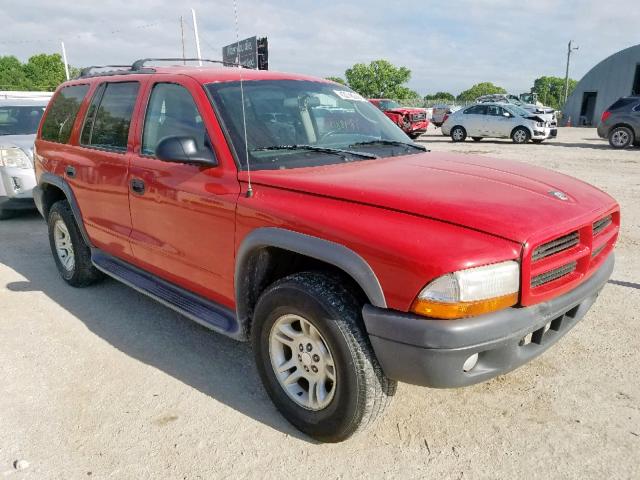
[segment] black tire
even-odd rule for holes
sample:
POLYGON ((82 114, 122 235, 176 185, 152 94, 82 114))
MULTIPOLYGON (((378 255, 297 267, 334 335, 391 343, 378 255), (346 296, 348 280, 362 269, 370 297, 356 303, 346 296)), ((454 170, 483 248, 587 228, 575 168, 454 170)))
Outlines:
POLYGON ((484 138, 482 137, 472 137, 472 140, 476 142, 478 142, 482 140, 484 138))
POLYGON ((540 144, 545 140, 543 139, 534 139, 531 141, 535 144, 540 144))
POLYGON ((423 134, 421 133, 412 133, 407 135, 413 140, 417 139, 418 138, 423 134))
MULTIPOLYGON (((353 294, 343 286, 337 278, 318 272, 303 272, 286 277, 269 286, 259 299, 254 312, 251 335, 257 368, 266 390, 276 407, 289 422, 305 434, 323 442, 339 442, 364 429, 383 413, 395 392, 397 383, 384 375, 362 326, 361 307, 353 294), (335 391, 328 405, 319 410, 307 409, 292 400, 281 385, 274 372, 270 356, 270 335, 273 325, 285 315, 298 315, 313 325, 324 339, 333 359, 335 367, 335 391)), ((293 348, 290 355, 293 360, 293 348)))
POLYGON ((611 146, 616 149, 623 149, 635 143, 634 132, 629 128, 624 126, 620 126, 612 129, 609 133, 608 139, 611 146))
POLYGON ((463 142, 466 140, 467 134, 466 130, 461 126, 455 126, 451 129, 450 134, 453 142, 463 142))
POLYGON ((511 136, 512 142, 518 144, 525 144, 531 139, 531 135, 528 129, 524 127, 516 127, 512 132, 511 136))
POLYGON ((89 246, 86 244, 79 230, 69 204, 66 200, 61 200, 52 205, 49 212, 48 221, 49 241, 54 260, 62 278, 70 285, 76 287, 86 287, 102 279, 103 275, 100 271, 95 268, 91 262, 91 254, 89 246), (54 233, 55 226, 57 222, 63 222, 69 234, 69 240, 73 249, 73 256, 74 260, 72 268, 68 268, 63 264, 61 259, 57 252, 54 233))

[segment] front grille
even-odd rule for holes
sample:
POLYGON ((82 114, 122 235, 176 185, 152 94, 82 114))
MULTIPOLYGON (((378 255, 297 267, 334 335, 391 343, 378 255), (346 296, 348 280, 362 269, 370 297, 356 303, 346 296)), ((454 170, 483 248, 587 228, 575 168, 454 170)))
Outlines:
POLYGON ((536 261, 547 257, 568 249, 578 244, 579 240, 579 232, 573 232, 569 234, 546 243, 539 246, 535 249, 532 255, 532 261, 536 261))
POLYGON ((422 121, 426 119, 426 113, 418 113, 412 115, 412 120, 415 121, 422 121))
POLYGON ((605 229, 611 224, 612 220, 612 217, 613 216, 609 215, 593 223, 592 232, 593 230, 593 235, 594 237, 604 230, 605 229))
POLYGON ((561 267, 551 270, 535 276, 531 280, 531 287, 534 288, 538 287, 558 279, 567 275, 575 271, 578 263, 574 261, 561 267))
POLYGON ((604 244, 594 250, 593 251, 591 255, 592 258, 596 257, 598 254, 602 252, 607 245, 608 244, 604 244))

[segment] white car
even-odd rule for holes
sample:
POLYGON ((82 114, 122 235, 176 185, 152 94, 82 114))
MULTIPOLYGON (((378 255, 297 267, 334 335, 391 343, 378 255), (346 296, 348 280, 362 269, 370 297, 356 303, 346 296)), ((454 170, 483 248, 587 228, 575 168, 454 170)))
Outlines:
POLYGON ((18 210, 35 209, 32 194, 32 190, 36 183, 33 165, 33 145, 40 120, 47 105, 51 95, 35 95, 31 97, 22 92, 18 95, 13 96, 0 92, 0 220, 13 216, 18 210))
POLYGON ((475 141, 479 141, 483 138, 511 138, 514 143, 526 143, 530 140, 536 143, 540 143, 548 138, 554 138, 557 134, 557 128, 552 127, 550 123, 539 116, 511 104, 499 103, 481 103, 458 110, 450 115, 442 126, 442 134, 451 136, 454 142, 462 142, 469 136, 475 141))
POLYGON ((482 96, 476 99, 476 103, 505 103, 512 104, 540 117, 551 124, 553 128, 557 126, 557 117, 556 112, 553 108, 544 106, 542 104, 526 103, 514 95, 506 94, 494 94, 492 95, 488 95, 482 96))

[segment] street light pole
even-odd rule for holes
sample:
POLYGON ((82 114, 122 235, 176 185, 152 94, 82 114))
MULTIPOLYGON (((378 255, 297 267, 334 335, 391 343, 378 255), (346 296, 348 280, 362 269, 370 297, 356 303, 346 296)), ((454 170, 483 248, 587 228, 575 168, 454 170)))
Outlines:
POLYGON ((571 57, 572 50, 577 50, 580 48, 578 47, 572 47, 572 41, 570 40, 568 44, 567 56, 566 69, 565 82, 564 101, 565 105, 568 97, 569 79, 569 77, 570 57, 571 57))

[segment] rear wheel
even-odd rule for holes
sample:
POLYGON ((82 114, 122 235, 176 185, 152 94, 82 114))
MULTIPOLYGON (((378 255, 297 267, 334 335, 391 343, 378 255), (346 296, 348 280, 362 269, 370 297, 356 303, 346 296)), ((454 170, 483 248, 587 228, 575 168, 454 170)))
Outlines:
POLYGON ((524 127, 518 127, 513 130, 511 137, 513 142, 517 144, 523 144, 527 143, 530 139, 531 135, 528 129, 524 127))
POLYGON ((461 126, 456 126, 451 129, 450 135, 452 139, 453 142, 462 142, 466 139, 467 135, 467 133, 465 129, 461 126))
POLYGON ((623 127, 617 127, 611 130, 609 134, 609 142, 612 147, 617 149, 621 149, 625 148, 634 143, 634 135, 632 130, 627 127, 621 126, 623 127))
POLYGON ((90 249, 84 240, 77 225, 68 201, 58 201, 50 208, 48 220, 49 239, 51 248, 56 265, 63 279, 69 284, 75 287, 82 287, 87 286, 101 279, 103 275, 92 265, 90 249))
POLYGON ((482 140, 484 138, 482 137, 472 137, 473 141, 478 142, 482 140))
POLYGON ((341 441, 370 425, 384 410, 395 392, 396 382, 384 376, 361 325, 361 306, 352 294, 335 278, 319 272, 305 272, 286 277, 274 283, 262 294, 256 306, 251 334, 257 367, 264 385, 274 404, 287 420, 304 433, 321 441, 334 442, 341 441))

